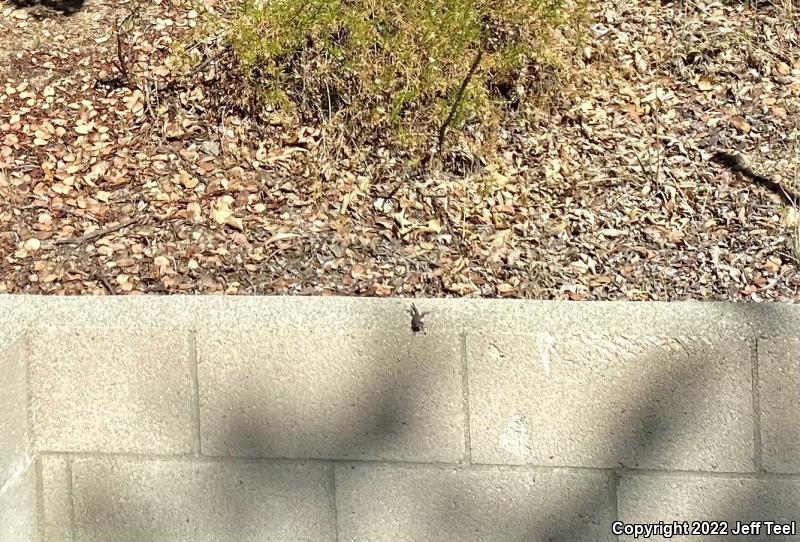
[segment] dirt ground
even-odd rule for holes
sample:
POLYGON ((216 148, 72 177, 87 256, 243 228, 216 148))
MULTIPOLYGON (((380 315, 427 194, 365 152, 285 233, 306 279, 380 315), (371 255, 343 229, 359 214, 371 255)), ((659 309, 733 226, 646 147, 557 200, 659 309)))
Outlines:
MULTIPOLYGON (((549 99, 508 113, 491 159, 478 157, 467 137, 455 138, 442 168, 421 174, 404 171, 402 158, 376 149, 368 163, 333 154, 323 128, 278 119, 265 131, 232 110, 214 108, 206 85, 178 85, 167 59, 174 41, 196 27, 204 9, 229 10, 222 1, 191 5, 179 1, 105 2, 86 0, 62 14, 58 4, 23 6, 5 1, 0 19, 0 292, 62 294, 210 293, 388 296, 466 296, 588 300, 800 300, 800 221, 794 200, 800 181, 800 7, 790 2, 597 2, 585 42, 573 56, 570 75, 549 99), (738 164, 718 157, 739 156, 738 164)), ((197 76, 211 82, 227 69, 223 62, 209 62, 197 76)))

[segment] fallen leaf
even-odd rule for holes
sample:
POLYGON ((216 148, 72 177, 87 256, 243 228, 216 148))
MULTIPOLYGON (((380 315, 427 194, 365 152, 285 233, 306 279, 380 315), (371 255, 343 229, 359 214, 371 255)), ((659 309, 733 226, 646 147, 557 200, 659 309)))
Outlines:
POLYGON ((474 285, 467 283, 451 283, 447 288, 449 291, 460 294, 464 295, 473 293, 477 291, 477 289, 474 285))
POLYGON ((507 293, 512 291, 516 288, 510 284, 506 283, 502 283, 498 285, 497 284, 497 289, 498 293, 502 294, 507 293))
POLYGON ((731 123, 739 132, 744 133, 748 133, 751 131, 751 127, 747 121, 743 117, 736 115, 731 118, 731 123))
POLYGON ((432 219, 427 222, 425 226, 419 229, 423 233, 430 233, 437 234, 441 233, 442 229, 441 222, 437 219, 432 219))
POLYGON ((229 217, 233 215, 233 211, 231 209, 231 205, 233 202, 233 198, 229 196, 223 196, 215 201, 214 207, 212 211, 212 218, 217 224, 224 225, 229 217))
POLYGON ((228 217, 232 215, 232 210, 225 208, 214 209, 212 216, 214 220, 217 224, 224 225, 228 217))
POLYGON ((199 182, 196 178, 192 176, 182 168, 176 176, 176 181, 183 186, 188 189, 193 189, 198 186, 199 182))
POLYGON ((697 85, 700 91, 709 91, 713 89, 713 85, 710 80, 709 80, 705 78, 701 78, 697 81, 697 85))
POLYGON ((681 241, 685 238, 685 234, 683 231, 677 230, 671 230, 668 236, 671 242, 676 243, 680 242, 681 241))
POLYGON ((229 226, 241 232, 244 228, 243 223, 241 218, 238 218, 232 215, 228 215, 224 220, 224 224, 229 226))
POLYGON ((776 273, 780 270, 782 262, 781 262, 780 258, 773 256, 772 255, 762 267, 766 271, 772 273, 776 273))
POLYGON ((38 239, 34 238, 26 240, 24 244, 24 248, 30 252, 34 252, 40 249, 42 243, 38 239))
POLYGON ((355 264, 351 269, 350 276, 351 274, 352 278, 357 280, 362 279, 369 278, 369 274, 368 274, 366 269, 363 265, 359 264, 355 264))
POLYGON ((300 236, 296 234, 286 233, 279 233, 272 236, 266 241, 265 241, 264 245, 268 245, 272 243, 287 240, 294 239, 300 236))
POLYGON ((181 125, 175 122, 168 122, 165 127, 165 134, 167 138, 172 139, 178 139, 186 135, 186 133, 181 126, 181 125))
POLYGON ((393 289, 389 286, 377 283, 373 285, 373 291, 376 296, 383 297, 388 297, 393 293, 393 289))

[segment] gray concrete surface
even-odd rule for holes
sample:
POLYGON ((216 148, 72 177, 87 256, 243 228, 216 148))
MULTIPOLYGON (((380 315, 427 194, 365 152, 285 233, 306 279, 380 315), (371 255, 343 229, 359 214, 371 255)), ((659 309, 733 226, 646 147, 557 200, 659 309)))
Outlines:
MULTIPOLYGON (((632 539, 611 531, 616 522, 635 524, 680 521, 800 521, 800 368, 800 309, 792 306, 682 303, 560 303, 490 300, 414 300, 426 315, 424 334, 410 330, 409 299, 164 297, 60 298, 0 296, 0 474, 0 541, 160 541, 265 540, 398 541, 603 541, 632 539)), ((708 542, 708 535, 671 539, 708 542)), ((712 542, 741 539, 722 535, 712 542)), ((775 540, 800 540, 796 534, 775 540)))
MULTIPOLYGON (((794 535, 769 536, 763 523, 759 533, 733 535, 737 522, 744 523, 773 521, 785 524, 800 521, 800 480, 769 477, 740 477, 732 476, 718 477, 696 474, 679 473, 675 475, 664 474, 650 475, 632 474, 623 477, 618 488, 619 510, 619 521, 630 523, 656 523, 660 521, 677 519, 690 522, 690 531, 694 522, 717 522, 716 534, 682 537, 678 540, 718 540, 743 542, 755 540, 764 541, 800 541, 800 531, 794 535), (727 535, 721 534, 720 525, 727 530, 727 535)), ((660 536, 655 536, 649 539, 663 541, 671 539, 660 536)), ((633 540, 634 536, 622 536, 621 540, 626 542, 633 540)), ((697 527, 702 533, 703 526, 698 523, 697 527)))
POLYGON ((27 365, 25 339, 22 335, 23 329, 0 329, 0 391, 0 452, 0 487, 24 468, 30 457, 30 442, 31 436, 28 420, 28 398, 27 365))
POLYGON ((333 507, 332 467, 319 464, 291 464, 248 462, 207 462, 201 461, 91 458, 75 460, 72 465, 75 542, 140 542, 144 540, 275 542, 287 540, 317 542, 335 542, 335 515, 333 507))
POLYGON ((37 514, 35 465, 31 444, 32 433, 28 419, 27 343, 24 335, 25 329, 22 320, 0 317, 0 542, 33 539, 37 533, 37 514))
POLYGON ((0 540, 11 542, 20 541, 24 542, 38 540, 38 516, 39 511, 36 493, 36 479, 35 466, 31 464, 24 467, 7 480, 0 488, 0 540))
POLYGON ((609 487, 609 478, 602 473, 546 473, 518 470, 391 467, 383 466, 343 466, 337 467, 336 477, 339 536, 342 541, 402 540, 412 542, 447 542, 458 540, 522 542, 536 540, 583 542, 601 542, 613 540, 609 526, 613 520, 615 507, 609 487))
POLYGON ((215 456, 290 457, 408 461, 457 461, 464 458, 464 412, 462 398, 461 342, 459 335, 438 333, 415 337, 398 331, 350 330, 339 327, 295 330, 213 332, 198 335, 198 373, 203 454, 215 456))
POLYGON ((478 463, 539 465, 642 469, 752 472, 754 467, 753 433, 754 425, 752 398, 750 344, 737 338, 721 341, 687 338, 533 334, 480 333, 468 335, 467 350, 469 377, 472 460, 478 463))
POLYGON ((66 456, 50 455, 46 454, 39 457, 42 492, 41 499, 40 530, 42 540, 63 542, 73 540, 72 525, 72 475, 71 468, 73 460, 66 456))
POLYGON ((35 446, 38 451, 103 452, 118 453, 184 454, 193 453, 196 440, 194 405, 192 338, 188 333, 153 329, 47 327, 31 331, 29 338, 32 344, 30 357, 31 421, 35 431, 35 446))
POLYGON ((785 338, 771 338, 759 341, 758 364, 761 418, 761 435, 763 450, 763 459, 765 470, 772 472, 800 472, 800 341, 797 336, 785 338))

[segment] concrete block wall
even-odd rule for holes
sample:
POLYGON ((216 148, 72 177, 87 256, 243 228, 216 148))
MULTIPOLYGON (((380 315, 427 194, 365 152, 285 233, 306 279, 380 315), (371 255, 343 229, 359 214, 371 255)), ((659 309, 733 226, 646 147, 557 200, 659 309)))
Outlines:
POLYGON ((758 524, 762 535, 676 536, 671 540, 800 540, 800 534, 766 536, 767 522, 800 522, 800 328, 795 307, 716 304, 565 303, 461 300, 416 300, 425 317, 426 332, 411 333, 408 300, 332 298, 45 298, 0 296, 1 333, 15 334, 0 358, 12 394, 0 396, 0 472, 21 473, 0 497, 0 540, 85 541, 589 541, 634 540, 633 535, 617 535, 611 526, 701 521, 758 524))
POLYGON ((36 480, 34 459, 31 447, 31 433, 28 421, 28 388, 27 365, 24 330, 19 321, 8 321, 0 319, 0 541, 33 540, 37 535, 37 523, 36 480))

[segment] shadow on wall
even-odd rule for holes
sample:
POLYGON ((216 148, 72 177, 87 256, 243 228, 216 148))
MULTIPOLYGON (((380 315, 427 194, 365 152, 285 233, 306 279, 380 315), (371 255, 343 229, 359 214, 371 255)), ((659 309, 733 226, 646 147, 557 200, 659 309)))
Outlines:
MULTIPOLYGON (((570 488, 566 499, 530 496, 542 503, 539 508, 531 509, 520 503, 510 503, 510 511, 501 519, 505 527, 514 533, 505 542, 584 541, 616 540, 606 522, 626 518, 609 516, 608 510, 617 510, 615 486, 620 476, 638 468, 648 469, 668 452, 674 453, 684 435, 693 433, 691 427, 673 425, 694 412, 705 412, 708 406, 702 393, 676 395, 691 387, 714 390, 717 383, 714 371, 705 371, 694 361, 698 356, 713 365, 716 348, 726 339, 718 336, 713 343, 694 343, 691 348, 676 340, 685 355, 674 363, 664 363, 663 350, 649 349, 636 353, 636 362, 648 368, 649 377, 643 382, 638 404, 621 412, 597 413, 606 420, 605 455, 598 462, 609 466, 611 491, 606 498, 595 489, 570 488), (597 538, 605 530, 607 538, 597 538)), ((323 437, 309 420, 296 419, 293 431, 271 425, 283 415, 275 410, 275 420, 251 419, 247 412, 232 417, 225 446, 252 451, 252 457, 287 456, 293 448, 317 450, 308 454, 317 459, 326 459, 325 455, 341 458, 367 459, 402 439, 408 422, 422 397, 431 392, 426 384, 401 373, 391 372, 391 378, 366 375, 350 393, 358 402, 339 432, 323 431, 323 437), (288 433, 300 434, 302 442, 286 443, 288 433)), ((418 500, 429 511, 414 531, 428 541, 452 540, 454 533, 441 532, 442 526, 454 526, 454 512, 461 518, 486 518, 481 495, 475 495, 456 487, 448 486, 419 494, 418 500)), ((763 519, 765 507, 775 511, 775 493, 780 492, 772 483, 740 485, 735 478, 730 485, 715 485, 720 476, 700 480, 711 483, 707 492, 730 490, 718 502, 714 518, 691 517, 692 520, 711 520, 746 521, 763 519)), ((223 509, 208 510, 208 514, 220 514, 230 526, 229 536, 243 540, 255 540, 259 536, 247 527, 258 522, 246 500, 216 501, 223 509)), ((380 329, 392 329, 392 323, 378 322, 373 331, 358 333, 363 339, 361 346, 374 359, 396 355, 391 346, 393 338, 382 336, 380 329)), ((496 540, 488 525, 473 525, 471 532, 459 533, 463 541, 496 540)), ((88 517, 107 517, 113 504, 98 497, 88 517)), ((671 502, 674 508, 679 498, 655 493, 652 498, 671 502)), ((193 540, 209 540, 210 534, 195 532, 193 540)), ((538 475, 534 474, 530 492, 536 492, 538 475)), ((524 469, 507 471, 510 476, 523 475, 524 469)), ((261 359, 273 357, 275 352, 264 352, 261 359)), ((702 502, 703 495, 695 492, 696 502, 702 502)), ((148 509, 141 517, 159 513, 148 509)), ((156 524, 153 533, 149 539, 157 540, 156 524)), ((654 520, 670 521, 675 518, 661 517, 654 520)))
POLYGON ((84 0, 10 0, 11 4, 19 8, 33 7, 39 5, 53 10, 65 15, 71 15, 83 9, 84 4, 84 0))
MULTIPOLYGON (((645 349, 632 359, 643 367, 648 367, 648 376, 639 380, 641 388, 636 396, 638 403, 619 410, 609 404, 606 412, 597 411, 598 427, 604 427, 607 432, 602 442, 593 440, 598 452, 589 462, 608 468, 610 493, 603 495, 591 487, 575 491, 586 473, 575 474, 576 486, 550 493, 539 501, 541 507, 531 511, 521 506, 509 517, 504 518, 506 524, 519 526, 508 542, 607 542, 618 540, 611 532, 612 521, 671 521, 667 505, 659 518, 623 518, 624 510, 619 506, 616 489, 623 474, 642 469, 653 469, 664 457, 679 454, 682 437, 692 433, 692 427, 674 425, 693 413, 707 408, 704 393, 683 394, 684 389, 714 389, 713 372, 700 370, 690 357, 699 355, 711 361, 714 353, 683 347, 685 363, 677 357, 666 361, 661 349, 645 349), (609 517, 609 511, 615 511, 618 517, 609 517)), ((743 502, 739 500, 743 495, 739 493, 727 501, 720 518, 690 518, 714 520, 731 518, 743 519, 742 510, 755 510, 758 502, 755 495, 743 502)), ((463 499, 463 493, 451 489, 450 494, 445 493, 439 502, 456 503, 460 514, 465 518, 480 515, 480 503, 463 499)), ((567 443, 551 443, 539 449, 546 459, 525 461, 520 464, 548 464, 547 453, 555 454, 560 446, 580 450, 583 446, 581 439, 567 443)), ((567 365, 580 364, 583 352, 575 352, 561 360, 567 365)), ((533 474, 532 492, 546 478, 547 474, 533 474)), ((592 378, 601 381, 605 378, 603 366, 592 370, 592 378)), ((668 494, 651 495, 654 499, 675 502, 668 494)), ((441 507, 442 522, 446 522, 450 513, 446 506, 441 507)), ((536 429, 532 429, 531 438, 536 439, 536 429)), ((710 471, 707 464, 699 469, 710 471)), ((673 348, 678 341, 669 340, 673 348)), ((681 465, 669 469, 686 469, 681 465)), ((713 351, 713 345, 708 345, 708 350, 713 351)), ((690 447, 698 443, 685 443, 690 447)), ((756 520, 759 515, 750 513, 756 520)))
MULTIPOLYGON (((215 442, 203 444, 205 455, 227 454, 228 449, 249 458, 275 458, 324 460, 328 459, 361 460, 380 459, 403 454, 402 450, 421 407, 429 406, 425 397, 431 392, 426 383, 411 377, 425 360, 410 360, 403 357, 404 349, 393 348, 402 338, 401 334, 388 335, 381 330, 391 329, 397 324, 387 318, 375 322, 371 330, 352 330, 352 335, 335 330, 308 331, 304 338, 309 345, 331 341, 330 336, 350 340, 358 346, 339 352, 333 339, 332 353, 319 357, 317 348, 306 349, 302 346, 273 337, 275 349, 261 354, 259 364, 274 364, 272 374, 284 376, 282 381, 269 383, 267 387, 282 386, 284 390, 271 400, 269 391, 258 385, 252 387, 246 384, 239 395, 229 394, 230 402, 224 416, 229 422, 225 435, 215 442), (320 395, 311 397, 303 388, 302 372, 282 371, 279 366, 303 358, 312 360, 320 366, 320 375, 329 375, 330 387, 314 386, 320 395), (340 357, 353 355, 363 360, 388 360, 385 364, 374 364, 374 370, 368 370, 369 363, 356 363, 356 374, 361 373, 361 378, 342 380, 351 386, 346 390, 340 388, 331 372, 333 367, 350 372, 354 367, 340 357), (270 412, 270 420, 252 416, 256 412, 270 412), (251 413, 250 405, 259 405, 251 413)), ((260 541, 265 534, 252 527, 259 522, 251 502, 235 498, 218 503, 231 529, 227 534, 235 540, 260 541)), ((291 533, 285 532, 293 540, 312 540, 305 531, 307 526, 297 526, 291 533)), ((229 346, 241 345, 241 339, 233 336, 229 346)), ((335 465, 329 464, 330 482, 333 483, 335 465)), ((414 350, 417 358, 426 354, 414 350)), ((423 340, 419 336, 408 341, 423 340)), ((274 533, 275 540, 284 539, 274 533)))
MULTIPOLYGON (((649 380, 639 395, 641 403, 620 416, 605 439, 608 455, 602 459, 609 464, 618 464, 619 468, 610 470, 611 498, 617 498, 617 487, 622 475, 648 476, 647 472, 635 473, 637 467, 646 469, 651 461, 657 461, 667 448, 673 451, 682 433, 690 428, 673 426, 673 421, 683 419, 684 414, 708 411, 702 394, 683 394, 677 402, 673 394, 691 386, 714 390, 719 382, 711 372, 701 372, 678 366, 666 371, 661 366, 658 351, 639 359, 642 366, 650 367, 657 376, 649 380), (628 452, 632 447, 638 451, 632 465, 628 452)), ((788 481, 771 477, 753 481, 753 473, 762 474, 767 470, 759 463, 760 449, 753 459, 754 465, 739 477, 733 474, 727 479, 713 475, 713 469, 704 468, 695 475, 686 473, 687 481, 676 478, 649 494, 658 517, 625 517, 619 501, 610 503, 618 516, 612 520, 633 521, 671 521, 678 518, 664 517, 670 508, 684 510, 694 504, 706 503, 704 511, 713 517, 699 517, 699 510, 684 521, 727 521, 731 530, 737 522, 763 521, 765 517, 785 523, 795 520, 796 510, 786 510, 785 506, 797 489, 788 481), (691 500, 681 499, 684 490, 691 500)), ((516 517, 504 518, 505 522, 522 526, 518 535, 506 540, 510 542, 598 542, 597 522, 605 519, 608 500, 598 499, 595 491, 582 491, 565 502, 552 499, 551 505, 532 512, 528 510, 515 512, 516 517)), ((754 336, 741 338, 751 349, 761 349, 764 338, 790 335, 797 327, 793 322, 794 313, 772 304, 731 304, 729 309, 754 330, 754 336)), ((443 488, 438 500, 441 522, 452 524, 452 509, 456 508, 462 517, 472 517, 480 514, 480 503, 467 498, 455 488, 443 488)), ((721 354, 716 349, 729 338, 715 336, 710 343, 698 349, 686 349, 689 356, 702 356, 710 362, 721 354)), ((719 540, 743 542, 754 536, 724 536, 719 540)), ((775 432, 790 432, 792 428, 772 427, 775 432)), ((662 482, 666 479, 657 475, 648 478, 662 482)), ((618 539, 608 531, 607 541, 618 539)), ((717 447, 717 456, 724 456, 724 451, 717 447)), ((473 540, 493 539, 476 536, 473 540)), ((752 412, 758 419, 762 412, 752 412)), ((633 539, 619 536, 620 541, 633 539)), ((759 386, 759 382, 751 382, 751 386, 759 386)))
MULTIPOLYGON (((102 540, 113 534, 121 542, 165 539, 203 541, 218 540, 220 533, 204 532, 204 525, 226 525, 225 538, 244 542, 275 539, 312 540, 313 525, 284 525, 286 538, 259 529, 266 515, 282 513, 286 502, 298 497, 289 487, 306 485, 308 480, 297 478, 321 465, 320 459, 377 459, 387 456, 402 456, 421 406, 429 405, 430 385, 436 378, 414 379, 413 373, 437 374, 437 360, 420 359, 428 353, 413 342, 426 339, 412 336, 407 349, 394 348, 405 335, 393 332, 391 338, 383 330, 398 327, 387 315, 368 330, 305 332, 306 346, 296 344, 297 333, 274 334, 269 352, 262 349, 263 344, 248 342, 244 333, 216 330, 218 351, 237 352, 242 358, 226 366, 236 367, 236 373, 225 373, 226 362, 199 360, 198 371, 202 383, 204 373, 219 385, 234 385, 219 391, 223 401, 205 412, 219 431, 209 430, 215 435, 202 443, 203 452, 218 467, 220 456, 233 468, 221 471, 226 474, 211 481, 205 468, 210 460, 203 458, 181 474, 196 479, 191 485, 202 495, 183 525, 174 525, 175 510, 157 509, 158 499, 141 499, 140 487, 146 487, 157 478, 150 474, 134 483, 114 471, 114 461, 102 460, 89 475, 89 480, 105 480, 104 484, 83 484, 93 489, 83 495, 76 520, 76 541, 102 540), (307 384, 302 371, 286 367, 301 360, 320 365, 319 374, 330 377, 330 386, 307 384), (331 353, 319 356, 318 342, 333 336, 357 345, 339 352, 337 344, 330 344, 331 353), (331 373, 339 370, 354 371, 356 376, 339 380, 331 373), (369 363, 377 358, 392 361, 369 370, 369 363), (274 494, 275 503, 259 503, 259 496, 274 494), (350 364, 340 358, 347 355, 358 356, 359 362, 350 364), (406 349, 414 360, 404 359, 406 349), (319 395, 307 393, 312 386, 319 395), (338 389, 340 381, 349 389, 338 389), (270 374, 275 380, 263 379, 270 374)), ((327 491, 332 491, 334 465, 321 463, 327 474, 327 491)), ((293 507, 307 510, 320 503, 294 502, 293 507)), ((179 495, 175 501, 191 502, 191 496, 179 495)), ((439 347, 432 346, 434 357, 439 347)))

